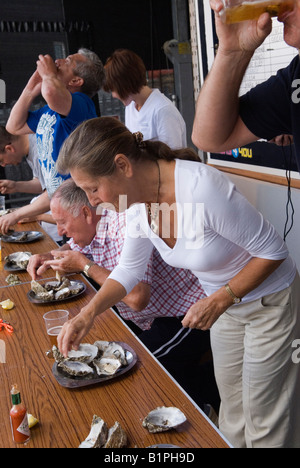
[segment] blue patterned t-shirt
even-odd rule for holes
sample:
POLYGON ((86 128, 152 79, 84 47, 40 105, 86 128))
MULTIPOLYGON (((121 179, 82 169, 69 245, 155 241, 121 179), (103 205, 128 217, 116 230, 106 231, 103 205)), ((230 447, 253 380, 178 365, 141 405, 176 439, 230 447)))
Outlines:
POLYGON ((51 196, 61 184, 62 182, 70 177, 69 175, 62 175, 57 172, 56 167, 56 162, 62 145, 65 140, 83 121, 97 117, 95 107, 93 101, 86 95, 82 93, 74 93, 72 96, 72 106, 68 116, 62 116, 53 110, 47 105, 37 111, 29 112, 27 123, 31 130, 36 133, 38 154, 47 193, 51 196))

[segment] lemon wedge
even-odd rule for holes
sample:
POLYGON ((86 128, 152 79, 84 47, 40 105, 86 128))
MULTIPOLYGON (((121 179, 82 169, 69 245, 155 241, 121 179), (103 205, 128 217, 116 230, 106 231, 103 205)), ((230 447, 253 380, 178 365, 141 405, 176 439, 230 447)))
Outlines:
POLYGON ((29 429, 30 429, 35 426, 35 425, 39 423, 38 419, 36 419, 33 415, 29 414, 27 414, 28 422, 29 429))
POLYGON ((9 299, 7 300, 6 300, 2 302, 0 302, 1 307, 5 310, 9 310, 14 309, 12 308, 16 305, 9 299))

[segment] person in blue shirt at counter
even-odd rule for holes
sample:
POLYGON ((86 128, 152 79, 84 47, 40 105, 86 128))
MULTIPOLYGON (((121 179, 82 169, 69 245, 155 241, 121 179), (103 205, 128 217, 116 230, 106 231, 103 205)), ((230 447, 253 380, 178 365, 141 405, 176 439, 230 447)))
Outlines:
MULTIPOLYGON (((213 152, 221 152, 244 146, 260 139, 272 140, 279 135, 291 135, 294 140, 298 168, 300 172, 300 135, 299 131, 300 117, 300 61, 299 54, 293 59, 289 66, 283 69, 263 83, 255 87, 243 96, 239 97, 240 86, 247 68, 255 51, 264 41, 271 32, 272 28, 272 21, 269 14, 265 13, 256 21, 246 21, 231 25, 223 24, 219 16, 224 4, 221 0, 210 0, 210 5, 215 12, 216 28, 219 41, 218 51, 212 68, 203 86, 198 100, 192 138, 195 145, 204 151, 213 152)), ((300 1, 296 0, 294 10, 278 17, 278 21, 282 22, 284 26, 284 40, 289 46, 300 49, 300 1)))
POLYGON ((9 228, 24 218, 31 218, 46 212, 50 210, 50 197, 65 179, 69 177, 60 175, 56 169, 56 162, 61 147, 64 141, 81 122, 97 116, 92 98, 101 88, 104 78, 104 70, 102 62, 96 54, 86 49, 79 49, 78 53, 69 56, 65 59, 59 59, 55 61, 48 55, 39 55, 36 71, 32 75, 12 110, 6 126, 7 131, 14 135, 36 134, 39 159, 45 183, 46 190, 37 201, 26 207, 1 218, 0 223, 0 229, 1 233, 7 233, 9 228), (32 112, 30 110, 33 100, 41 94, 47 104, 39 110, 32 112))

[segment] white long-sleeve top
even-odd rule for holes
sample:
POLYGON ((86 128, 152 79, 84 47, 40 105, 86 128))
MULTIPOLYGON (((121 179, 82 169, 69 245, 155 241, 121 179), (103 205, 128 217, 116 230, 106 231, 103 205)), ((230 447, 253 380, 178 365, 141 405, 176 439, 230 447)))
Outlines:
POLYGON ((128 293, 143 276, 153 244, 167 264, 177 267, 189 269, 197 276, 208 296, 226 284, 242 270, 253 257, 275 260, 285 259, 283 263, 258 287, 243 298, 243 302, 248 302, 288 287, 292 282, 296 273, 296 266, 289 253, 284 242, 275 229, 247 200, 237 189, 227 176, 212 167, 196 162, 176 160, 175 173, 175 189, 178 229, 178 236, 174 248, 168 247, 165 242, 150 229, 145 204, 134 205, 127 210, 127 234, 119 264, 109 277, 122 284, 128 293))

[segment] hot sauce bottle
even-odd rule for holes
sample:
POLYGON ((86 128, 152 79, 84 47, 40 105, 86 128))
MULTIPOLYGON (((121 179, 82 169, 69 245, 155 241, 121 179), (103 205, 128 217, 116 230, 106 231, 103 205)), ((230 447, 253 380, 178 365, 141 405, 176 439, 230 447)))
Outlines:
POLYGON ((29 441, 30 437, 30 430, 28 426, 28 422, 27 411, 25 405, 21 401, 21 397, 20 392, 17 385, 13 385, 11 390, 11 394, 12 402, 13 406, 10 412, 10 416, 12 431, 13 438, 15 443, 19 444, 23 444, 29 441))

